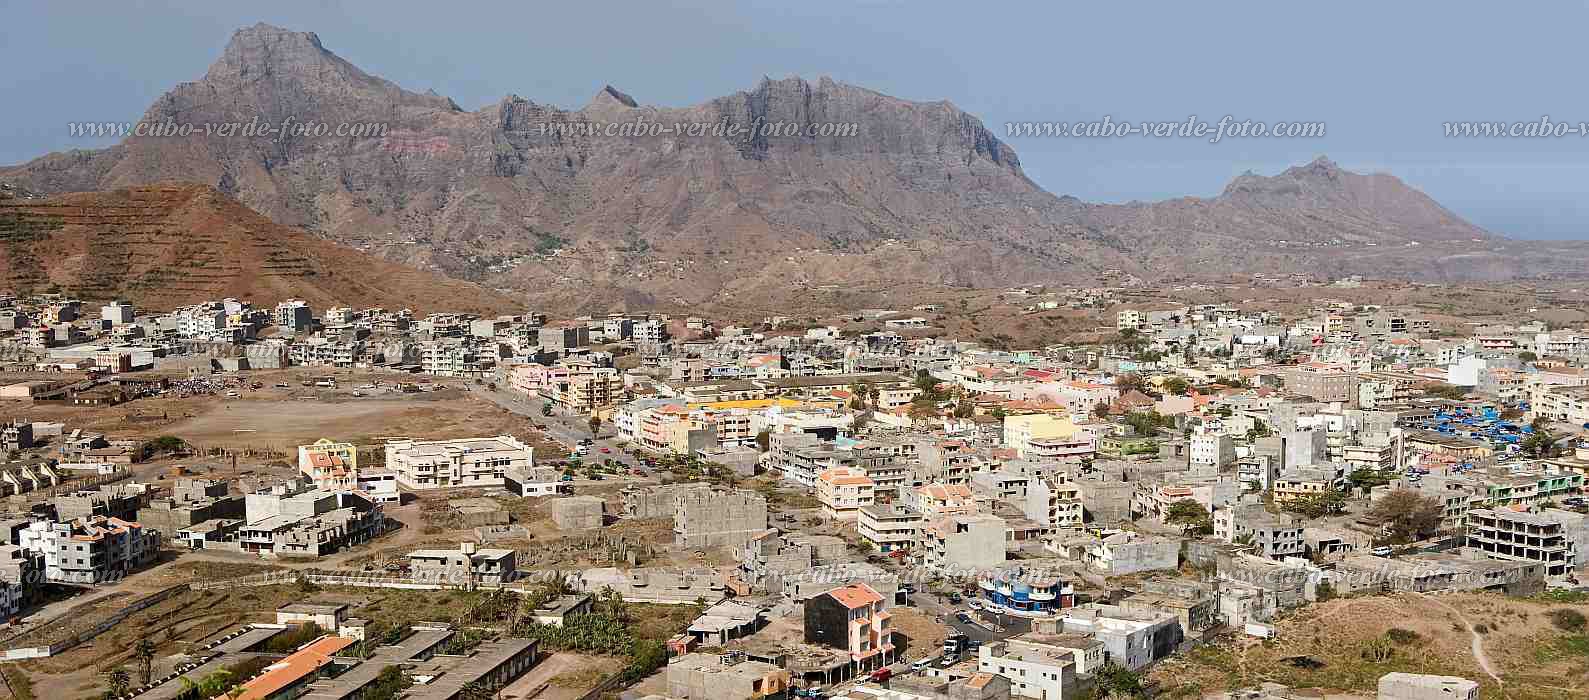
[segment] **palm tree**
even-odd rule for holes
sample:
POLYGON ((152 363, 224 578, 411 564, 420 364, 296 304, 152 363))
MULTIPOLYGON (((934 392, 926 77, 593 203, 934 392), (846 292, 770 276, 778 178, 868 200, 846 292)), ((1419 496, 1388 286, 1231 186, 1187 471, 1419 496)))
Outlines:
POLYGON ((148 685, 152 678, 152 661, 156 654, 156 647, 149 638, 140 638, 135 647, 134 653, 139 662, 140 677, 143 685, 148 685))
POLYGON ((107 675, 108 690, 108 694, 113 697, 119 697, 126 694, 130 689, 130 674, 123 668, 118 666, 110 671, 107 675))

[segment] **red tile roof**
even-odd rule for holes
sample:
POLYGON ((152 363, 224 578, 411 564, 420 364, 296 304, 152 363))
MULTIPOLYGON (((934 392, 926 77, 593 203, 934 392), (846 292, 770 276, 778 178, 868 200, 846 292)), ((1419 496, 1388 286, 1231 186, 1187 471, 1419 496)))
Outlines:
POLYGON ((831 590, 827 594, 849 609, 854 609, 870 604, 880 603, 883 599, 881 595, 865 583, 859 583, 831 590))

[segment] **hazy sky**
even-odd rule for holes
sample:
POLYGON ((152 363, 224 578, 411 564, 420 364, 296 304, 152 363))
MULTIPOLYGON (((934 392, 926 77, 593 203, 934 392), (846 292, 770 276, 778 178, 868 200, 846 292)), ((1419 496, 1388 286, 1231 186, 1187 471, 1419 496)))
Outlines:
POLYGON ((1004 2, 582 2, 478 4, 467 2, 159 2, 77 3, 0 1, 0 163, 16 163, 53 150, 97 145, 67 136, 69 121, 132 120, 172 84, 201 77, 236 28, 260 21, 317 33, 326 47, 366 70, 414 90, 434 89, 472 110, 512 93, 543 103, 577 108, 608 82, 644 103, 678 107, 754 86, 762 76, 827 76, 907 99, 952 101, 1003 136, 1006 121, 1095 119, 1177 121, 1188 118, 1325 121, 1327 136, 1316 139, 1069 139, 1009 138, 1030 176, 1051 192, 1110 202, 1217 194, 1229 179, 1247 169, 1269 174, 1325 154, 1349 169, 1395 173, 1481 226, 1519 238, 1589 238, 1589 137, 1463 140, 1444 138, 1442 122, 1464 120, 1589 122, 1589 94, 1582 85, 1584 35, 1589 9, 1578 3, 1510 7, 1503 4, 1435 2, 1004 2))

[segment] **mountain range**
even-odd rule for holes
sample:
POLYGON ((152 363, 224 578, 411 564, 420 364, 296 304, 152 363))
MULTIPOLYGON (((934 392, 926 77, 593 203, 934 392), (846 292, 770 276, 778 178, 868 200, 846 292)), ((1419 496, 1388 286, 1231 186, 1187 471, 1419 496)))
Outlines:
POLYGON ((769 307, 813 288, 911 284, 970 287, 1092 282, 1125 274, 1153 281, 1222 280, 1263 272, 1327 277, 1354 274, 1433 281, 1489 280, 1582 274, 1589 247, 1574 242, 1519 242, 1481 230, 1391 175, 1352 173, 1323 157, 1273 176, 1243 174, 1215 197, 1126 204, 1092 204, 1046 192, 1023 173, 1017 153, 974 117, 946 102, 911 102, 831 80, 764 79, 753 88, 689 107, 647 107, 615 87, 603 87, 580 109, 566 110, 513 95, 472 112, 435 93, 417 93, 369 74, 326 49, 316 35, 261 24, 238 30, 202 79, 177 85, 148 108, 144 122, 380 125, 380 136, 281 134, 264 137, 130 137, 109 148, 55 153, 0 171, 0 182, 42 193, 114 190, 176 180, 200 183, 280 223, 387 260, 506 292, 552 310, 587 311, 710 303, 769 307), (608 135, 601 124, 739 125, 740 133, 608 135), (768 135, 752 126, 773 123, 854 126, 854 135, 768 135))

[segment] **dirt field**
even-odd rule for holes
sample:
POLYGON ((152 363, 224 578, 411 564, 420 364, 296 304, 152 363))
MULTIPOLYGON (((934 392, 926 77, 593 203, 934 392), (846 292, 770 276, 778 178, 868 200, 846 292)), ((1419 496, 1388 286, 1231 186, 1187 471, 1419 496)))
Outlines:
POLYGON ((330 371, 301 369, 244 373, 246 380, 264 385, 262 389, 240 388, 238 398, 221 395, 146 398, 111 407, 88 407, 11 401, 0 403, 0 417, 63 422, 67 430, 82 429, 103 432, 112 438, 144 439, 174 434, 195 446, 275 451, 289 461, 296 447, 324 437, 370 445, 385 437, 410 436, 434 440, 510 433, 534 445, 540 454, 559 455, 565 450, 530 426, 530 421, 474 397, 463 380, 425 384, 434 390, 412 393, 396 391, 396 383, 424 380, 411 375, 337 372, 338 389, 311 389, 302 386, 303 381, 329 375, 330 371), (361 388, 378 381, 377 388, 361 388))
POLYGON ((1589 630, 1565 631, 1550 622, 1548 612, 1565 608, 1589 615, 1589 604, 1565 604, 1481 594, 1425 596, 1403 594, 1339 599, 1304 608, 1279 623, 1277 639, 1234 638, 1168 659, 1148 675, 1173 697, 1197 697, 1202 693, 1275 682, 1295 687, 1343 691, 1372 691, 1379 676, 1392 671, 1452 675, 1482 681, 1481 696, 1525 700, 1560 700, 1589 697, 1589 630), (1476 650, 1469 624, 1482 642, 1476 650), (1488 661, 1499 682, 1485 670, 1488 661))

